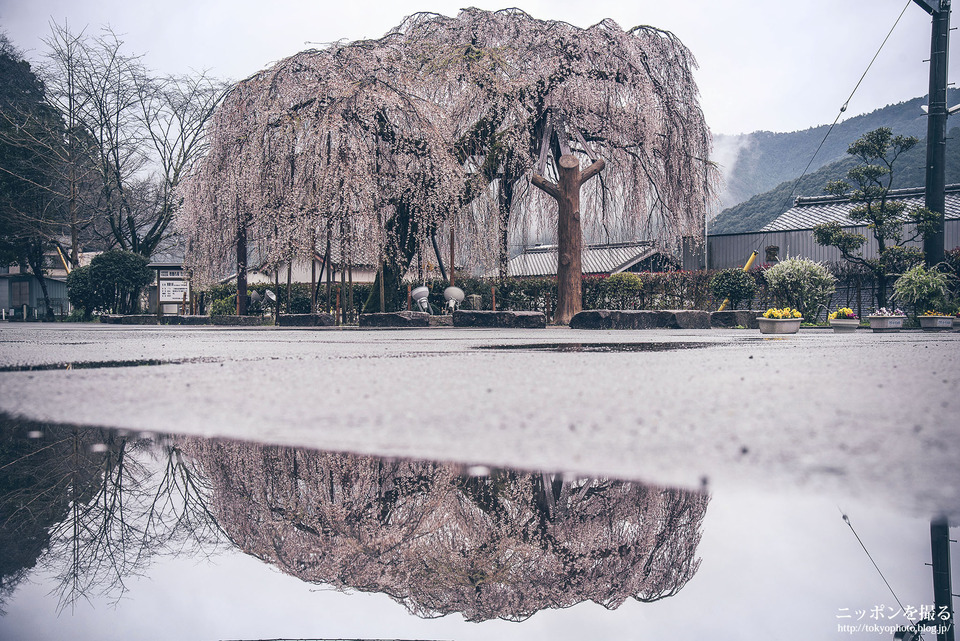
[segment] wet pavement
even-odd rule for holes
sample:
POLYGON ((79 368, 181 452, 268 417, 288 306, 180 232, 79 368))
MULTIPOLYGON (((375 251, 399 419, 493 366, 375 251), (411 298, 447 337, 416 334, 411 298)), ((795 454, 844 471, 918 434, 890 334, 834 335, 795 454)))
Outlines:
POLYGON ((152 639, 553 639, 633 638, 722 639, 892 638, 894 627, 919 620, 894 611, 895 602, 914 609, 931 605, 929 521, 936 516, 960 520, 960 333, 839 334, 817 329, 769 339, 752 330, 587 331, 454 329, 364 330, 0 324, 0 546, 3 550, 0 639, 152 639), (110 509, 120 498, 127 511, 122 519, 110 509))
POLYGON ((875 499, 925 515, 938 511, 960 516, 960 419, 960 333, 835 334, 821 330, 802 330, 798 335, 768 339, 751 330, 657 331, 491 330, 443 328, 397 330, 158 328, 79 325, 0 324, 0 366, 9 369, 73 363, 72 369, 0 372, 0 412, 39 420, 233 438, 345 451, 618 476, 693 487, 730 483, 765 486, 772 491, 800 486, 860 498, 875 499), (130 366, 81 368, 82 364, 113 361, 130 366), (637 352, 622 346, 654 346, 637 352))

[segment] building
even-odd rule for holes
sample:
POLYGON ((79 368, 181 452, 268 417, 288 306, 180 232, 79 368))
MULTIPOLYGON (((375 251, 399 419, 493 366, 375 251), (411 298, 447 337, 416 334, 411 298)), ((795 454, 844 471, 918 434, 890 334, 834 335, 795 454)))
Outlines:
MULTIPOLYGON (((247 285, 260 284, 272 284, 278 279, 281 284, 286 284, 289 271, 289 279, 291 283, 314 283, 318 280, 322 283, 326 283, 327 271, 323 263, 323 256, 316 255, 313 262, 303 259, 296 259, 292 262, 281 266, 279 272, 264 265, 252 266, 247 267, 247 285)), ((342 278, 346 281, 351 281, 355 284, 370 284, 374 282, 377 274, 376 266, 367 264, 342 265, 331 260, 330 275, 333 283, 340 283, 342 278)), ((235 272, 220 280, 220 284, 236 283, 237 275, 235 272)))
MULTIPOLYGON (((843 196, 798 197, 793 207, 756 232, 707 235, 707 265, 711 269, 741 268, 754 250, 758 252, 757 263, 771 263, 785 257, 800 257, 827 263, 844 260, 837 248, 818 245, 813 238, 813 226, 824 223, 839 222, 845 231, 862 234, 868 239, 863 249, 865 257, 872 258, 877 256, 877 245, 868 226, 849 219, 849 211, 856 205, 843 196)), ((945 248, 949 250, 960 245, 960 185, 947 185, 945 197, 945 248)), ((924 187, 890 191, 890 199, 904 201, 909 208, 924 206, 924 187)), ((922 248, 922 239, 909 244, 922 248)))
MULTIPOLYGON (((587 245, 583 247, 581 262, 583 276, 602 276, 623 272, 668 271, 680 269, 680 260, 655 246, 652 241, 637 241, 633 242, 587 245)), ((520 254, 509 260, 506 274, 510 277, 555 277, 557 273, 558 245, 539 245, 527 248, 520 254)), ((484 277, 496 277, 499 272, 488 272, 484 277)))
MULTIPOLYGON (((0 268, 0 318, 42 318, 48 315, 40 282, 32 273, 22 271, 16 266, 0 268)), ((54 315, 63 316, 70 313, 66 282, 64 278, 44 277, 44 283, 47 289, 50 310, 54 315)))

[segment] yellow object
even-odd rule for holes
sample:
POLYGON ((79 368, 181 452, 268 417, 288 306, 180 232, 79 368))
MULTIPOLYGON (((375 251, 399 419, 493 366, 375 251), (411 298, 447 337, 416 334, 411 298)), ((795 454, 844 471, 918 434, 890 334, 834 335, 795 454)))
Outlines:
MULTIPOLYGON (((758 254, 757 251, 753 251, 751 255, 743 268, 743 271, 746 272, 750 269, 758 254)), ((724 311, 725 307, 729 304, 729 300, 727 297, 722 303, 718 309, 718 311, 724 311)))
POLYGON ((69 275, 71 271, 59 246, 56 247, 59 256, 66 272, 69 275))
POLYGON ((785 307, 783 308, 770 308, 766 310, 763 315, 764 318, 777 319, 781 319, 802 318, 802 314, 798 311, 789 307, 785 307))

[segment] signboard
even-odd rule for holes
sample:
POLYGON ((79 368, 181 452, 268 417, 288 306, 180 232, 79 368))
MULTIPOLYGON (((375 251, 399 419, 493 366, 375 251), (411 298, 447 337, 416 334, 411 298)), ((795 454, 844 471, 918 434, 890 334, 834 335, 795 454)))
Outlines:
POLYGON ((184 270, 180 269, 159 269, 159 279, 168 279, 183 280, 185 277, 184 270))
POLYGON ((185 296, 188 303, 190 299, 190 282, 186 280, 159 280, 159 296, 161 302, 182 302, 185 296))

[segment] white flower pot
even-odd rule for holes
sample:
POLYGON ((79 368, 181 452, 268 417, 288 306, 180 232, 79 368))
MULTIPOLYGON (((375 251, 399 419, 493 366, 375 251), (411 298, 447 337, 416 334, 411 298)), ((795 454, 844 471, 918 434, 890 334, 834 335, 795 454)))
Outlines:
POLYGON ((757 319, 761 334, 793 334, 798 332, 803 318, 783 319, 775 319, 759 317, 757 319))
POLYGON ((858 328, 860 323, 859 319, 829 319, 829 323, 835 333, 854 333, 858 328))
POLYGON ((906 316, 868 316, 867 319, 869 321, 871 329, 875 332, 898 332, 902 327, 906 316))
POLYGON ((921 327, 924 331, 940 331, 953 329, 953 317, 949 316, 920 316, 919 320, 921 327))

